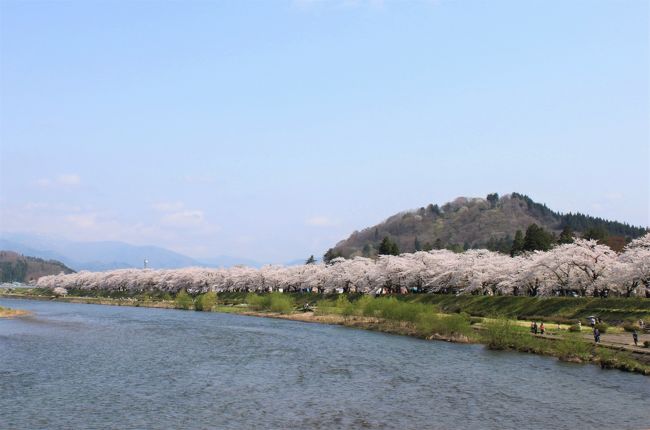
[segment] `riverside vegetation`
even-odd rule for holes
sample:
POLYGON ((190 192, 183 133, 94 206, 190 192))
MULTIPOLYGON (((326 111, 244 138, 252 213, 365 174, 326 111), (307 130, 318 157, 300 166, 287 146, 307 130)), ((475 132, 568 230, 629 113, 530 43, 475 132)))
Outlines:
MULTIPOLYGON (((155 292, 134 294, 81 290, 73 291, 67 297, 58 299, 66 301, 118 305, 159 307, 201 311, 213 311, 282 318, 301 321, 334 324, 430 339, 469 343, 481 343, 494 350, 510 350, 557 357, 561 360, 578 363, 587 362, 598 364, 605 368, 613 368, 650 375, 650 355, 598 346, 574 331, 577 322, 595 313, 605 320, 600 327, 603 333, 610 327, 620 331, 635 329, 638 319, 650 320, 650 299, 550 298, 428 295, 402 295, 378 297, 360 294, 268 293, 251 293, 229 292, 217 294, 213 292, 192 295, 183 290, 175 294, 155 292), (561 330, 553 329, 550 336, 533 336, 526 325, 518 320, 545 321, 554 327, 563 326, 561 330)), ((4 296, 25 297, 47 299, 54 297, 50 289, 13 289, 4 296)))
POLYGON ((0 318, 8 318, 26 315, 28 314, 28 312, 21 310, 8 308, 0 306, 0 318))

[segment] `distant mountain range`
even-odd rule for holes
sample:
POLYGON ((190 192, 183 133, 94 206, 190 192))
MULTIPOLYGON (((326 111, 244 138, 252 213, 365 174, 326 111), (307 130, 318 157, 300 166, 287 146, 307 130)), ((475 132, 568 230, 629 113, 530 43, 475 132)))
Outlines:
POLYGON ((578 213, 562 214, 551 210, 544 204, 537 203, 527 196, 518 193, 514 193, 500 197, 495 193, 483 198, 472 198, 460 197, 441 206, 432 204, 418 209, 402 212, 392 216, 380 224, 357 231, 328 251, 328 257, 341 256, 348 258, 359 255, 369 256, 376 255, 383 239, 387 237, 398 246, 400 252, 413 252, 419 249, 447 248, 457 250, 472 248, 485 248, 507 252, 518 229, 525 232, 529 225, 536 224, 557 236, 566 226, 579 235, 596 233, 607 238, 603 240, 614 249, 621 249, 626 242, 647 233, 647 227, 637 227, 624 223, 606 220, 578 213))
POLYGON ((18 253, 10 251, 0 251, 0 282, 28 282, 33 281, 42 276, 64 273, 71 273, 74 271, 58 261, 41 259, 36 257, 24 256, 18 253))
POLYGON ((124 268, 136 268, 143 267, 144 260, 148 259, 148 267, 165 269, 195 266, 212 267, 228 267, 241 264, 253 267, 262 266, 259 262, 253 260, 228 256, 218 256, 210 259, 198 260, 167 249, 155 246, 138 246, 116 241, 78 242, 30 234, 8 233, 1 233, 0 238, 0 250, 6 250, 47 260, 56 260, 77 271, 81 270, 100 271, 124 268))

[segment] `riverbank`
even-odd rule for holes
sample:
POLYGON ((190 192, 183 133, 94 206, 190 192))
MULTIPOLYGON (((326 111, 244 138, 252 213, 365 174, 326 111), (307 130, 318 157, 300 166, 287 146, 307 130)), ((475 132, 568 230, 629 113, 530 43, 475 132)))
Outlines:
MULTIPOLYGON (((445 306, 435 303, 428 297, 411 296, 374 298, 361 295, 345 295, 323 296, 312 294, 262 294, 228 293, 217 296, 212 293, 192 297, 183 293, 174 298, 154 296, 145 294, 134 297, 99 297, 77 296, 56 297, 39 290, 22 289, 18 291, 2 292, 0 296, 7 297, 106 305, 179 309, 211 311, 313 323, 341 325, 347 327, 422 338, 462 343, 479 343, 496 350, 510 350, 556 357, 567 362, 597 364, 604 368, 612 368, 650 375, 650 349, 638 348, 620 343, 609 342, 605 333, 601 344, 595 345, 588 337, 587 328, 581 333, 570 332, 571 325, 559 323, 550 326, 545 335, 533 335, 529 332, 528 321, 522 320, 520 315, 483 317, 460 311, 449 312, 452 297, 444 296, 445 306), (204 303, 215 303, 206 308, 204 303)), ((459 300, 459 306, 476 306, 477 302, 496 310, 490 299, 497 301, 501 298, 470 297, 459 300)), ((560 303, 565 311, 571 306, 573 313, 579 308, 595 309, 590 300, 582 303, 572 303, 562 299, 560 303)), ((643 311, 645 304, 626 303, 634 316, 643 311)), ((536 306, 558 307, 558 301, 542 302, 549 299, 537 299, 536 306)), ((566 317, 554 315, 547 311, 548 320, 564 321, 566 317)), ((617 334, 623 333, 623 327, 612 325, 609 329, 617 334)), ((599 301, 601 308, 608 305, 621 306, 621 303, 599 301)), ((619 307, 616 316, 624 315, 619 307)))

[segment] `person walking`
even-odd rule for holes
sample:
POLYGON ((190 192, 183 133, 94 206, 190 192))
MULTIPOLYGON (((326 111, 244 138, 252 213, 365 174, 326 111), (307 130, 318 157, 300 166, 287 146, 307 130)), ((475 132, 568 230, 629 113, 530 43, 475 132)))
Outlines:
POLYGON ((545 329, 544 323, 542 322, 539 327, 541 335, 544 335, 545 329))
POLYGON ((638 346, 638 334, 636 330, 635 329, 632 333, 632 335, 635 347, 636 346, 638 346))
POLYGON ((533 332, 536 336, 538 332, 538 327, 536 322, 534 322, 533 325, 533 332))
POLYGON ((598 328, 595 328, 593 332, 595 343, 599 343, 600 341, 600 332, 598 328))

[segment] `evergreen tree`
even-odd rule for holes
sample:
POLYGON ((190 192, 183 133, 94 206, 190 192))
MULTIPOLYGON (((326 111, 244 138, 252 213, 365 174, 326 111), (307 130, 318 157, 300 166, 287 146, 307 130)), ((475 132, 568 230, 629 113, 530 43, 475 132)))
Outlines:
POLYGON ((496 207, 497 204, 499 200, 499 196, 498 193, 487 194, 487 200, 490 204, 492 208, 496 207))
POLYGON ((379 247, 378 251, 379 255, 399 255, 399 249, 396 243, 391 240, 388 236, 385 236, 382 241, 379 247))
POLYGON ((513 257, 522 253, 524 249, 524 236, 521 230, 517 230, 515 234, 515 237, 512 243, 511 249, 510 252, 511 257, 513 257))
POLYGON ((435 239, 434 248, 438 250, 443 249, 443 244, 440 238, 435 239))
POLYGON ((312 255, 306 260, 305 264, 307 265, 311 264, 315 264, 316 262, 316 261, 313 255, 312 255))
POLYGON ((524 238, 524 251, 530 251, 539 250, 546 251, 550 249, 554 241, 553 236, 540 227, 535 224, 531 224, 526 230, 526 234, 524 238))
POLYGON ((600 243, 605 242, 608 237, 607 231, 605 228, 598 226, 600 227, 592 227, 586 230, 582 236, 586 239, 591 239, 596 240, 600 243))
POLYGON ((463 248, 460 244, 454 243, 446 245, 446 249, 447 249, 455 253, 461 253, 463 252, 463 248))
POLYGON ((416 252, 422 250, 422 247, 417 237, 415 237, 414 242, 414 248, 416 252))
POLYGON ((574 241, 572 228, 566 225, 560 234, 558 241, 559 244, 567 244, 575 242, 574 241))
POLYGON ((342 256, 340 252, 336 251, 332 248, 331 248, 324 254, 323 261, 327 264, 328 264, 335 258, 340 257, 342 256))

